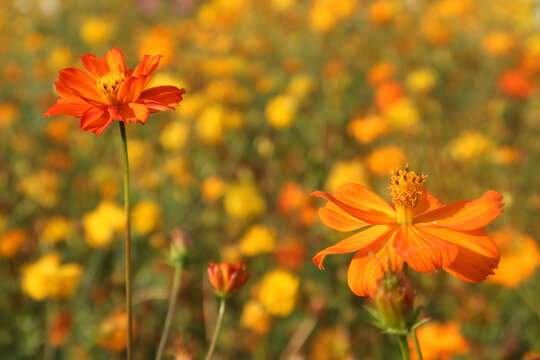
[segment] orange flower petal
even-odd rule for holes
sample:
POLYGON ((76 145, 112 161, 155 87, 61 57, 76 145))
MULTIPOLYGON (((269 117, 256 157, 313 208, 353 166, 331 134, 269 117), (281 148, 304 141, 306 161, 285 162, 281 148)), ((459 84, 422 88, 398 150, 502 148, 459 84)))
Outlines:
POLYGON ((417 216, 434 210, 445 206, 446 205, 442 202, 424 187, 422 191, 423 193, 422 197, 420 201, 414 210, 415 212, 415 216, 417 216))
POLYGON ((448 266, 453 262, 457 255, 458 251, 458 247, 445 241, 431 235, 424 233, 412 226, 402 227, 397 233, 393 243, 395 251, 415 270, 426 273, 448 266))
POLYGON ((109 113, 104 109, 96 107, 91 107, 85 111, 81 118, 80 126, 81 130, 86 131, 89 133, 94 132, 98 136, 108 127, 113 120, 109 115, 109 113))
POLYGON ((358 296, 369 296, 373 298, 375 290, 377 285, 377 281, 382 277, 385 271, 393 270, 394 271, 401 271, 403 264, 403 260, 393 249, 391 244, 387 244, 375 255, 368 255, 362 252, 357 253, 353 258, 349 267, 347 279, 350 289, 358 296))
POLYGON ((148 107, 151 112, 169 110, 173 110, 183 99, 182 95, 186 92, 184 89, 180 89, 174 86, 159 86, 148 89, 144 91, 140 94, 138 102, 142 102, 148 107))
POLYGON ((486 257, 478 253, 464 248, 460 248, 457 256, 453 263, 448 267, 443 269, 452 275, 464 281, 477 283, 485 280, 487 276, 493 274, 492 270, 497 268, 499 262, 499 258, 486 257))
POLYGON ((132 76, 136 77, 142 75, 150 75, 155 69, 158 65, 162 56, 162 55, 153 56, 147 55, 145 55, 143 59, 137 66, 134 70, 132 76))
POLYGON ((327 254, 336 254, 349 253, 361 250, 375 243, 383 243, 395 232, 396 227, 380 225, 370 227, 351 236, 339 242, 334 245, 323 250, 316 254, 312 261, 321 269, 324 269, 323 261, 327 254))
POLYGON ((339 186, 333 195, 342 202, 353 207, 366 211, 375 210, 387 214, 392 217, 396 216, 395 210, 380 196, 362 185, 354 183, 347 183, 339 186))
MULTIPOLYGON (((396 223, 396 218, 388 213, 370 209, 364 210, 351 206, 339 200, 333 196, 325 192, 320 191, 316 191, 311 194, 313 196, 321 197, 333 203, 340 208, 349 214, 360 220, 370 224, 380 225, 387 224, 392 224, 396 223)), ((364 205, 363 207, 365 209, 364 205)))
POLYGON ((494 191, 487 191, 484 195, 477 199, 472 201, 461 200, 419 216, 414 219, 415 223, 430 223, 435 224, 439 227, 445 227, 457 230, 472 230, 482 228, 499 216, 502 212, 502 195, 494 191))
POLYGON ((456 231, 451 229, 428 226, 418 224, 414 227, 423 232, 450 243, 490 258, 497 259, 501 256, 498 248, 494 241, 484 233, 483 229, 479 229, 467 231, 456 231))
POLYGON ((138 77, 131 77, 125 80, 121 85, 117 95, 118 103, 123 104, 127 103, 131 103, 137 100, 141 94, 141 93, 144 88, 146 81, 148 77, 147 75, 142 75, 138 77))
POLYGON ((91 75, 95 78, 99 78, 105 75, 110 72, 107 62, 102 60, 95 56, 90 54, 86 54, 80 57, 81 61, 82 61, 83 65, 90 75, 91 75))
POLYGON ((77 68, 66 68, 59 71, 58 81, 56 82, 57 88, 60 88, 60 91, 65 93, 67 91, 75 92, 81 95, 82 97, 102 102, 102 98, 98 92, 94 81, 88 74, 77 68))
POLYGON ((126 120, 123 122, 141 122, 143 125, 147 120, 149 115, 149 111, 146 106, 142 104, 134 103, 128 103, 130 104, 125 104, 119 107, 119 114, 126 120))
POLYGON ((68 115, 77 117, 81 117, 83 114, 91 105, 81 101, 77 102, 78 101, 71 101, 60 98, 55 105, 51 106, 43 115, 45 117, 49 117, 55 115, 68 115))
POLYGON ((124 57, 121 51, 117 48, 113 48, 106 53, 103 59, 106 61, 109 68, 111 72, 118 72, 125 73, 126 69, 124 57))
POLYGON ((351 231, 356 230, 369 224, 355 218, 332 203, 328 202, 324 207, 319 209, 318 212, 320 218, 323 223, 329 227, 339 231, 351 231))

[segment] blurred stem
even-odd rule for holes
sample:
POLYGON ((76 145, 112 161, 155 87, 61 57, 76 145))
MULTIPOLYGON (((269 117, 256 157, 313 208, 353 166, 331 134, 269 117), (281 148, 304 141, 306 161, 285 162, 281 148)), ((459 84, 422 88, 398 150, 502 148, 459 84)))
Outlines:
POLYGON ((416 353, 417 355, 418 360, 423 360, 422 354, 417 335, 416 334, 416 330, 412 330, 411 335, 413 339, 416 353))
POLYGON ((410 355, 407 340, 407 336, 405 335, 398 335, 397 337, 401 352, 402 358, 404 360, 410 360, 410 355))
POLYGON ((45 325, 44 348, 44 360, 49 360, 53 359, 53 352, 54 350, 49 341, 49 336, 52 326, 52 319, 53 305, 51 299, 45 299, 45 319, 46 323, 45 325))
POLYGON ((213 334, 210 347, 208 351, 207 355, 205 359, 210 360, 212 357, 217 341, 221 327, 224 313, 225 312, 226 300, 225 298, 221 298, 220 303, 218 315, 216 325, 213 334))
POLYGON ((167 340, 170 327, 173 315, 176 304, 177 296, 179 289, 181 281, 181 276, 183 268, 183 261, 176 261, 175 266, 172 289, 169 299, 168 308, 163 331, 161 337, 156 358, 156 360, 161 360, 165 347, 167 340))
POLYGON ((127 142, 124 122, 119 121, 119 127, 122 140, 124 167, 124 207, 126 219, 126 232, 125 255, 126 259, 125 266, 126 298, 127 322, 127 360, 132 360, 132 320, 131 297, 131 247, 130 224, 130 200, 129 177, 129 167, 127 147, 127 142))

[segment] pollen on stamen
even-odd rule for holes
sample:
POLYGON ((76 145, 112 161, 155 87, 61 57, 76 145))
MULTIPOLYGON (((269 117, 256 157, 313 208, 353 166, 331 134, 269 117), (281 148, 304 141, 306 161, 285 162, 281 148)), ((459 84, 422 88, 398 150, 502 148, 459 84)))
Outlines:
POLYGON ((390 187, 393 203, 398 207, 407 208, 411 209, 417 206, 421 199, 422 195, 423 184, 428 176, 423 174, 419 177, 414 171, 410 171, 407 164, 405 170, 395 169, 392 173, 390 187))

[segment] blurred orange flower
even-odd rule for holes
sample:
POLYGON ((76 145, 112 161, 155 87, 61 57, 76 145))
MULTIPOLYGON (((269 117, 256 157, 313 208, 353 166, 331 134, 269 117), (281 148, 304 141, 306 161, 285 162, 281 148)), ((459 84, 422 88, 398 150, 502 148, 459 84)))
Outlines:
POLYGON ((404 96, 404 91, 402 87, 399 83, 395 82, 389 82, 382 84, 376 89, 375 98, 375 103, 379 109, 383 110, 387 108, 398 100, 404 96))
POLYGON ((512 97, 519 99, 525 99, 532 93, 535 88, 535 86, 533 82, 528 76, 525 72, 518 68, 514 68, 506 71, 500 77, 498 81, 498 86, 501 92, 506 95, 512 97))
POLYGON ((498 264, 500 256, 498 247, 484 232, 484 227, 496 218, 502 213, 502 195, 494 191, 488 191, 481 197, 473 201, 462 200, 446 205, 433 195, 423 186, 426 176, 419 176, 407 168, 403 170, 394 170, 390 186, 394 206, 389 205, 384 199, 363 186, 352 183, 341 185, 333 195, 317 190, 312 195, 328 200, 327 205, 319 210, 319 216, 327 226, 340 231, 364 230, 349 237, 332 246, 321 251, 313 258, 314 263, 322 270, 325 255, 356 252, 348 271, 348 285, 357 296, 373 296, 377 280, 382 277, 384 272, 401 270, 404 262, 417 271, 428 273, 441 268, 460 279, 470 282, 479 282, 484 280, 498 264))
MULTIPOLYGON (((422 326, 417 330, 417 334, 420 346, 422 350, 422 355, 424 360, 437 360, 435 359, 448 360, 453 359, 455 354, 467 354, 469 351, 469 346, 467 341, 460 333, 460 325, 454 322, 442 323, 431 321, 430 322, 422 326)), ((417 359, 417 358, 413 352, 413 359, 417 359)), ((411 348, 414 345, 410 344, 411 348)))
POLYGON ((87 72, 74 68, 60 69, 56 89, 61 98, 45 112, 44 116, 48 117, 61 114, 74 116, 81 119, 80 125, 82 131, 93 132, 98 136, 115 120, 121 121, 125 123, 140 122, 144 124, 147 120, 150 112, 173 110, 180 102, 185 90, 172 86, 158 86, 143 91, 150 81, 152 73, 159 63, 161 55, 154 56, 146 55, 134 70, 126 69, 123 55, 119 49, 114 48, 108 51, 104 57, 100 59, 93 55, 86 54, 80 58, 87 72))

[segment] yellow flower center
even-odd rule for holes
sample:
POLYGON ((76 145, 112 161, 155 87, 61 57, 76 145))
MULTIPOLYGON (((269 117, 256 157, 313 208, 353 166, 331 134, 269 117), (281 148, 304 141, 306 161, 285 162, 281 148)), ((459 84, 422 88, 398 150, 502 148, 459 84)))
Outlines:
POLYGON ((390 188, 393 202, 395 206, 397 214, 397 222, 401 225, 412 225, 414 213, 414 208, 417 206, 421 199, 423 194, 423 184, 427 176, 423 174, 419 176, 413 171, 409 171, 408 164, 405 169, 406 170, 396 169, 392 173, 390 188))
POLYGON ((112 105, 117 105, 117 94, 121 84, 122 84, 125 79, 125 74, 121 72, 111 72, 97 79, 96 84, 98 89, 104 96, 107 102, 112 105))

